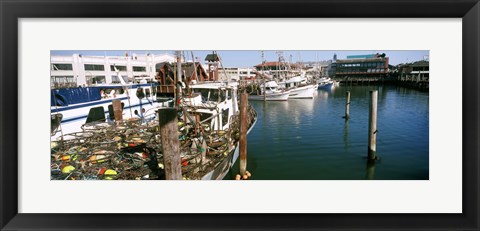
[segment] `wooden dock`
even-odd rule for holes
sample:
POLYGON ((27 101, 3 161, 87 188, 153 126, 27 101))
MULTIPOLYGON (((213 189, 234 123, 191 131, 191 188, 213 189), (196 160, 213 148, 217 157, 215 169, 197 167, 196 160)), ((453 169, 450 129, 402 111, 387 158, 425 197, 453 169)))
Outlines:
POLYGON ((404 78, 400 79, 382 78, 366 78, 359 77, 355 78, 334 79, 338 82, 343 86, 358 86, 381 85, 388 84, 395 85, 425 91, 429 91, 429 80, 420 80, 416 78, 404 78))

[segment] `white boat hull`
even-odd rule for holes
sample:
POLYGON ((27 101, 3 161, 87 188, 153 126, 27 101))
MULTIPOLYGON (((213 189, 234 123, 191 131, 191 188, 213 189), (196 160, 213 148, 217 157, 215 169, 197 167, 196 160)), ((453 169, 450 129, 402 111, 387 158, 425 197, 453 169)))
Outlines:
POLYGON ((265 101, 263 100, 270 101, 284 101, 288 100, 289 96, 289 92, 286 92, 282 93, 275 93, 267 94, 265 98, 264 95, 249 95, 248 99, 254 101, 265 101))
MULTIPOLYGON (((217 165, 217 167, 213 170, 209 172, 202 177, 202 180, 222 180, 229 171, 239 157, 239 143, 238 141, 235 147, 221 163, 217 165)), ((252 129, 255 125, 257 120, 255 118, 255 120, 252 125, 251 125, 247 131, 247 135, 249 134, 252 129)))
POLYGON ((314 93, 316 89, 316 86, 314 85, 309 85, 305 86, 299 87, 289 90, 289 99, 295 99, 310 98, 314 98, 314 93))

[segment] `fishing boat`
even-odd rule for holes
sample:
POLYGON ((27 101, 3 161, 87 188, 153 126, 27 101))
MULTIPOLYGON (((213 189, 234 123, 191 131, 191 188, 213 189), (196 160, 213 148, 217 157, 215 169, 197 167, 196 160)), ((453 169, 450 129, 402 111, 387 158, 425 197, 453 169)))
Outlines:
POLYGON ((333 86, 334 85, 334 81, 333 81, 329 78, 327 78, 323 77, 318 80, 318 89, 326 90, 330 90, 333 86))
MULTIPOLYGON (((191 94, 183 97, 181 105, 184 115, 184 121, 190 124, 197 129, 199 133, 196 137, 201 137, 205 142, 201 141, 197 146, 203 145, 207 150, 198 157, 198 153, 192 153, 193 157, 187 155, 182 158, 193 160, 192 159, 198 158, 196 162, 201 162, 200 167, 194 165, 192 168, 199 172, 190 176, 195 179, 210 180, 218 180, 223 179, 238 158, 239 154, 239 123, 240 125, 238 98, 238 83, 234 82, 229 83, 223 82, 208 82, 197 84, 190 86, 191 94)), ((256 124, 256 112, 251 106, 248 111, 248 124, 247 135, 256 124)), ((188 169, 184 171, 188 172, 188 169)))
POLYGON ((289 99, 313 98, 316 87, 314 84, 308 84, 306 79, 302 76, 296 76, 289 79, 282 83, 281 84, 281 85, 285 91, 288 91, 289 95, 289 99))
POLYGON ((274 81, 272 80, 260 85, 258 89, 257 88, 258 92, 256 91, 250 93, 248 98, 249 100, 258 101, 284 101, 288 100, 290 93, 288 92, 283 91, 279 89, 279 85, 274 81))
POLYGON ((50 93, 51 97, 51 136, 52 140, 61 139, 62 135, 80 131, 82 126, 87 123, 113 121, 114 119, 113 105, 112 104, 113 100, 120 100, 123 112, 123 118, 144 118, 148 115, 154 116, 154 110, 169 105, 168 101, 161 102, 157 100, 156 91, 158 83, 152 82, 148 82, 144 80, 137 83, 126 83, 122 77, 118 83, 92 84, 86 87, 73 87, 52 89, 50 93))

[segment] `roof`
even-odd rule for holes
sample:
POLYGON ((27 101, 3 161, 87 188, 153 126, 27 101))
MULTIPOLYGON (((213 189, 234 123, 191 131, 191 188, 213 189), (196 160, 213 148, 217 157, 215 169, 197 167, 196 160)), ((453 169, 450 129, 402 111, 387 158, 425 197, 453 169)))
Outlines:
POLYGON ((422 61, 417 61, 412 64, 411 66, 415 67, 416 66, 429 66, 429 61, 421 60, 422 61))
POLYGON ((254 66, 257 67, 275 67, 280 65, 283 63, 277 62, 264 62, 264 63, 256 65, 254 66))
POLYGON ((205 61, 219 61, 219 56, 216 54, 208 54, 205 59, 205 61))
POLYGON ((369 58, 373 58, 377 56, 374 54, 368 54, 366 55, 349 55, 348 54, 347 59, 360 59, 369 58))

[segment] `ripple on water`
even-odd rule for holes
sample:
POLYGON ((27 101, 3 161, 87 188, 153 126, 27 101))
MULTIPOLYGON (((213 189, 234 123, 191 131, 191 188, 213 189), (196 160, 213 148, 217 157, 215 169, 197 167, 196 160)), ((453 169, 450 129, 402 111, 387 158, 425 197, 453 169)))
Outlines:
MULTIPOLYGON (((351 93, 350 118, 347 122, 343 118, 345 107, 345 87, 340 87, 329 93, 321 92, 313 99, 306 99, 283 102, 251 102, 258 114, 258 119, 257 123, 248 136, 248 165, 256 179, 365 179, 367 167, 366 163, 368 135, 368 112, 369 98, 368 91, 376 87, 358 87, 350 88, 351 93)), ((379 90, 377 136, 377 154, 383 158, 375 167, 373 179, 428 179, 429 145, 429 126, 428 93, 419 92, 408 90, 400 90, 395 87, 383 87, 379 90)))

